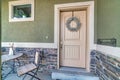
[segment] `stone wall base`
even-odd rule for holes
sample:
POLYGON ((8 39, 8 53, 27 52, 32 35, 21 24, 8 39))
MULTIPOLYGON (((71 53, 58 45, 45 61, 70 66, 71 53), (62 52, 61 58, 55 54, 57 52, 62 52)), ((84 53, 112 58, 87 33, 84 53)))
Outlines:
POLYGON ((94 50, 91 52, 91 64, 90 62, 91 68, 91 72, 92 72, 99 76, 100 78, 100 80, 120 80, 120 57, 119 59, 113 56, 105 54, 101 52, 94 50))

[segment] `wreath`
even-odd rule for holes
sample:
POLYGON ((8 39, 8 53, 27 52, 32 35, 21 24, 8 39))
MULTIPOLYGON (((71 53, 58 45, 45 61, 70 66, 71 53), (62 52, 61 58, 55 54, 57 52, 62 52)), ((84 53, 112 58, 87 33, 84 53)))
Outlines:
POLYGON ((80 24, 81 26, 79 19, 76 17, 72 17, 68 18, 68 19, 66 23, 66 28, 67 26, 68 30, 73 31, 78 31, 80 28, 80 24), (73 27, 70 25, 72 21, 76 22, 77 26, 76 24, 76 27, 73 27))

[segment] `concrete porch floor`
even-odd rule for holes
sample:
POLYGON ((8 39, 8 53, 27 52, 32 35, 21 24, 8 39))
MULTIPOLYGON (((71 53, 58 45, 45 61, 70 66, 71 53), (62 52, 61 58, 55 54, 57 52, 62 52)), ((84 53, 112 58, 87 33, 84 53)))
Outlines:
MULTIPOLYGON (((37 76, 42 80, 52 80, 51 75, 50 73, 42 72, 43 73, 39 72, 38 72, 37 76)), ((4 79, 1 80, 22 80, 24 76, 25 75, 21 76, 17 76, 17 73, 12 73, 14 74, 10 74, 4 79)), ((23 80, 31 80, 31 76, 27 75, 27 77, 23 80)), ((33 80, 38 80, 34 78, 33 78, 33 80)))
MULTIPOLYGON (((66 67, 68 68, 65 67, 63 67, 58 70, 50 70, 50 72, 44 71, 43 72, 39 71, 38 70, 37 76, 42 80, 57 80, 55 79, 60 80, 99 80, 98 77, 97 78, 94 74, 86 72, 84 69, 70 68, 66 67)), ((21 76, 17 76, 17 73, 12 73, 10 74, 4 79, 1 80, 22 80, 24 76, 25 75, 21 76)), ((11 70, 8 68, 3 71, 1 72, 3 73, 7 73, 11 70)), ((27 77, 23 80, 31 80, 31 76, 27 75, 27 77)), ((34 78, 33 80, 38 80, 34 78)))
MULTIPOLYGON (((4 67, 6 68, 2 68, 2 77, 7 74, 8 74, 6 77, 2 78, 2 80, 23 80, 23 77, 26 75, 18 76, 16 72, 16 69, 14 73, 12 72, 11 71, 12 69, 8 67, 4 67), (7 73, 11 72, 10 74, 7 73)), ((52 80, 51 76, 51 72, 43 71, 38 71, 37 73, 37 77, 38 77, 42 80, 52 80)), ((27 75, 24 80, 31 80, 31 76, 27 75)), ((38 80, 34 78, 33 78, 32 80, 38 80)))

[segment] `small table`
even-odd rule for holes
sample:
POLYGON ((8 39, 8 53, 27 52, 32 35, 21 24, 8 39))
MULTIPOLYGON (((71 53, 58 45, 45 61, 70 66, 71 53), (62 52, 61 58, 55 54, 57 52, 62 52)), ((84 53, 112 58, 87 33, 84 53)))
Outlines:
POLYGON ((16 59, 22 56, 24 54, 22 53, 18 53, 14 55, 8 55, 8 54, 6 55, 2 55, 1 59, 2 57, 2 63, 3 63, 10 60, 16 59))
POLYGON ((15 59, 19 60, 17 58, 21 57, 23 54, 24 53, 18 53, 14 55, 12 55, 6 54, 1 56, 1 60, 2 64, 8 61, 13 60, 12 70, 7 74, 3 77, 7 77, 12 71, 14 74, 15 70, 14 71, 15 63, 15 59))

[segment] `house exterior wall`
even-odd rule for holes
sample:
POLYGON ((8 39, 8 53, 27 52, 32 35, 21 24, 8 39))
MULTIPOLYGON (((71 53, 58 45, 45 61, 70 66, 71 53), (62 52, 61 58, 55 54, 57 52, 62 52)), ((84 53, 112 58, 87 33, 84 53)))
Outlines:
MULTIPOLYGON (((54 41, 54 37, 53 33, 52 35, 49 33, 53 32, 54 34, 54 4, 70 3, 74 2, 89 1, 87 0, 70 0, 56 1, 44 1, 38 0, 40 1, 35 0, 35 21, 28 22, 30 21, 24 22, 8 22, 8 1, 10 0, 4 0, 6 1, 2 1, 2 7, 3 5, 2 12, 2 42, 22 42, 27 43, 27 42, 44 43, 53 43, 54 41), (49 37, 46 41, 45 36, 47 36, 49 37), (51 36, 53 40, 50 40, 51 36), (45 14, 45 13, 49 13, 50 14, 45 14), (7 10, 6 12, 3 10, 7 10), (50 35, 45 35, 48 34, 50 35)), ((34 54, 37 49, 45 51, 48 50, 48 51, 46 52, 51 54, 45 57, 47 58, 45 58, 47 62, 46 61, 46 66, 43 68, 50 69, 56 69, 58 67, 57 63, 59 62, 57 58, 57 48, 37 48, 33 47, 33 48, 28 47, 26 48, 22 46, 22 48, 20 47, 15 47, 14 49, 15 53, 17 53, 21 52, 28 56, 28 60, 29 62, 33 62, 34 60, 34 54), (54 56, 53 54, 54 52, 54 56), (50 52, 51 51, 53 52, 50 52)), ((9 49, 8 47, 2 46, 3 50, 4 49, 6 50, 1 53, 4 54, 4 52, 7 52, 8 54, 9 49)), ((24 58, 22 58, 21 61, 24 61, 24 58)))
POLYGON ((34 12, 35 17, 34 21, 17 22, 9 22, 8 17, 9 16, 8 3, 10 1, 14 1, 12 0, 2 0, 2 23, 1 21, 2 27, 2 42, 12 42, 10 41, 15 42, 32 42, 49 43, 53 43, 54 41, 54 4, 69 3, 76 2, 87 1, 91 1, 89 0, 43 0, 45 1, 41 0, 35 0, 35 8, 34 12), (48 39, 46 39, 46 36, 48 36, 48 39))
POLYGON ((115 1, 111 0, 97 0, 97 37, 100 38, 104 39, 107 38, 116 38, 117 40, 117 47, 120 47, 120 21, 119 23, 120 19, 120 9, 119 11, 120 7, 120 1, 118 0, 113 0, 115 1))
POLYGON ((118 57, 112 56, 99 51, 93 50, 91 53, 91 63, 90 61, 91 68, 91 72, 95 73, 96 75, 100 77, 100 80, 120 80, 120 58, 118 57))

